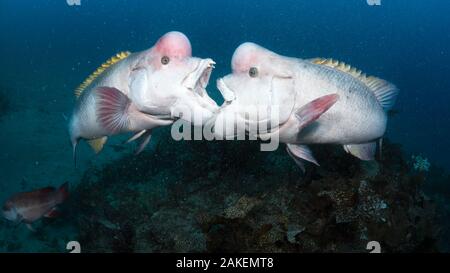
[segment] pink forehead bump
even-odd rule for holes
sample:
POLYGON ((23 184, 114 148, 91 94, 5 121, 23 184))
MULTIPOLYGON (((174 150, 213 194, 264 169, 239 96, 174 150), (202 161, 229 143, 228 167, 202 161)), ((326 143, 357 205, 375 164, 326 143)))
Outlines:
POLYGON ((255 66, 258 60, 262 57, 260 53, 260 47, 253 43, 247 42, 242 44, 235 50, 235 51, 232 58, 232 66, 233 70, 238 71, 247 71, 250 67, 255 66))
POLYGON ((192 56, 192 50, 191 45, 189 40, 183 33, 175 31, 167 33, 161 37, 158 41, 155 46, 156 51, 164 55, 171 57, 175 57, 182 58, 192 56))

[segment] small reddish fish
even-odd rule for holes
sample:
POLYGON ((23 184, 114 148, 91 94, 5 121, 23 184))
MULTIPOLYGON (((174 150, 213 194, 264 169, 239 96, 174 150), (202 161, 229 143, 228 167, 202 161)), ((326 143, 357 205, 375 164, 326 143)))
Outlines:
POLYGON ((35 231, 31 225, 31 224, 43 217, 51 218, 58 216, 58 211, 56 207, 67 199, 69 194, 68 188, 68 182, 66 182, 57 189, 53 187, 48 187, 29 192, 24 192, 16 194, 6 201, 2 209, 3 216, 8 220, 18 223, 24 222, 30 230, 35 231))

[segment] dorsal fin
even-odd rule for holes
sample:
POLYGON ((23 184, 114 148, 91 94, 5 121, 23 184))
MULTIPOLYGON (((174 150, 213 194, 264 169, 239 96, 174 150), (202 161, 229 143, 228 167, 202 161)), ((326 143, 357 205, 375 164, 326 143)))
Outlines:
POLYGON ((124 51, 115 55, 109 59, 105 62, 99 67, 87 78, 75 89, 75 96, 78 98, 89 85, 110 66, 117 63, 122 60, 126 58, 130 55, 130 51, 124 51))
POLYGON ((399 91, 394 85, 384 80, 372 76, 368 76, 360 70, 349 65, 343 62, 337 60, 324 58, 315 58, 310 60, 312 63, 327 66, 339 70, 348 74, 359 80, 367 86, 371 90, 372 90, 383 108, 387 111, 391 109, 394 105, 397 96, 399 91))

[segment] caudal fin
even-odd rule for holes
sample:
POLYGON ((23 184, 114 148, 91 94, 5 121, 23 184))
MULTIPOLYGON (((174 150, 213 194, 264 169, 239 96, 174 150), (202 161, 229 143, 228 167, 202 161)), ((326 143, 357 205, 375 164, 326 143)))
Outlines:
POLYGON ((69 196, 69 184, 70 183, 66 182, 65 183, 61 185, 57 191, 56 199, 56 203, 59 204, 63 203, 69 196))

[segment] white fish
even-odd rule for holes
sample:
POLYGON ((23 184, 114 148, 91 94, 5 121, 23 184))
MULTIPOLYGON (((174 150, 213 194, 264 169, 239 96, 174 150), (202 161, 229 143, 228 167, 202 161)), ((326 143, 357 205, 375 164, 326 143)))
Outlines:
POLYGON ((215 62, 210 59, 203 59, 192 57, 192 51, 190 42, 186 36, 179 32, 169 32, 160 38, 152 48, 141 52, 135 53, 122 52, 110 59, 95 72, 77 89, 76 93, 79 97, 69 123, 69 132, 75 155, 76 146, 80 139, 86 139, 97 153, 101 150, 108 136, 128 132, 137 133, 131 140, 142 139, 138 152, 142 150, 148 142, 151 136, 151 130, 156 127, 172 124, 175 119, 182 118, 196 125, 202 125, 204 121, 212 117, 218 106, 208 95, 205 89, 215 62))
MULTIPOLYGON (((331 143, 343 145, 346 151, 363 160, 373 160, 376 149, 376 142, 382 138, 386 130, 387 118, 387 111, 392 108, 399 90, 389 82, 373 77, 368 77, 360 71, 346 64, 330 59, 319 59, 305 60, 282 56, 253 43, 244 43, 237 48, 232 59, 232 73, 218 80, 217 85, 226 101, 215 118, 216 124, 237 116, 243 122, 247 133, 250 125, 265 122, 269 124, 269 131, 256 134, 262 138, 269 138, 277 134, 280 142, 287 143, 288 152, 304 170, 302 159, 317 164, 307 145, 331 143), (255 115, 248 114, 251 104, 256 109, 268 109, 255 115), (278 111, 277 120, 271 120, 270 111, 278 111)), ((227 132, 223 130, 214 134, 221 137, 227 137, 227 132)))

